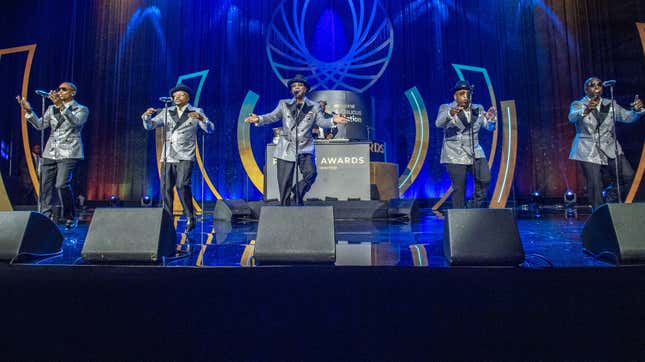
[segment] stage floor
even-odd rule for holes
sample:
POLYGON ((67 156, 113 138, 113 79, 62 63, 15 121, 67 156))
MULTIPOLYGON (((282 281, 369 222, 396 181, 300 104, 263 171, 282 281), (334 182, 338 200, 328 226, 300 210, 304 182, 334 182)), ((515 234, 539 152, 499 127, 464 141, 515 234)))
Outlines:
MULTIPOLYGON (((443 216, 434 214, 430 209, 421 209, 419 218, 406 222, 387 220, 337 220, 335 224, 337 247, 337 266, 355 266, 448 267, 443 255, 443 216)), ((517 224, 526 255, 526 262, 523 266, 532 268, 557 267, 613 267, 609 263, 598 260, 583 252, 580 234, 588 214, 581 214, 567 218, 563 210, 546 211, 540 218, 525 216, 517 217, 517 224)), ((224 222, 215 220, 208 214, 203 221, 199 220, 196 229, 189 233, 184 233, 185 221, 183 217, 175 219, 178 244, 178 255, 185 255, 188 250, 188 257, 168 261, 166 266, 175 267, 197 266, 202 267, 251 267, 250 254, 252 241, 256 239, 257 221, 224 222)), ((63 255, 33 263, 56 265, 69 265, 85 263, 80 256, 91 218, 91 211, 85 214, 77 229, 70 231, 62 230, 64 236, 63 255)))
POLYGON ((447 267, 442 254, 443 220, 425 208, 418 219, 410 222, 380 221, 336 221, 337 265, 249 267, 248 250, 256 236, 257 222, 214 223, 210 217, 193 232, 184 235, 184 220, 176 224, 182 252, 190 248, 189 257, 169 262, 167 266, 111 265, 87 265, 78 260, 89 225, 87 219, 75 231, 65 231, 63 255, 36 263, 0 264, 0 282, 4 311, 3 356, 5 360, 321 360, 645 360, 645 275, 643 266, 614 266, 583 254, 580 233, 587 215, 567 219, 561 209, 539 218, 517 218, 517 222, 528 261, 523 267, 447 267))

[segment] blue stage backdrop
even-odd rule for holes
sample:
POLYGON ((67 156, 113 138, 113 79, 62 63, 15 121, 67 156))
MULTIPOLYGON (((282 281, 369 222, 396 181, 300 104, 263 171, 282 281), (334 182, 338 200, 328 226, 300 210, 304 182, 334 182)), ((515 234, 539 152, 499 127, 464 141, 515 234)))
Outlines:
MULTIPOLYGON (((79 85, 77 100, 92 110, 84 132, 86 156, 76 179, 78 191, 92 200, 104 200, 114 193, 124 200, 137 200, 147 193, 158 199, 159 190, 154 151, 154 133, 143 130, 139 115, 148 107, 161 107, 157 100, 181 79, 199 93, 199 103, 216 126, 216 132, 204 138, 204 167, 215 190, 224 198, 260 199, 261 195, 243 166, 238 148, 238 120, 246 95, 258 95, 255 113, 271 112, 279 99, 289 97, 284 81, 298 72, 307 75, 317 90, 341 89, 364 93, 373 99, 375 138, 387 144, 387 161, 396 162, 402 172, 411 158, 416 134, 413 112, 405 92, 415 86, 427 108, 430 123, 428 153, 415 180, 403 197, 439 198, 450 185, 447 175, 439 160, 442 132, 433 126, 438 105, 451 100, 450 88, 458 79, 454 64, 486 68, 498 102, 512 99, 517 103, 519 147, 514 189, 516 196, 538 191, 549 197, 559 197, 567 188, 583 194, 582 174, 568 154, 575 130, 567 121, 569 102, 582 96, 582 82, 590 75, 617 80, 617 101, 626 106, 637 92, 644 96, 645 60, 635 22, 645 21, 645 4, 638 0, 613 1, 467 0, 261 0, 144 1, 123 0, 25 1, 7 3, 0 16, 3 33, 0 50, 36 44, 28 77, 27 96, 37 110, 40 105, 34 89, 52 89, 66 79, 79 85)), ((7 53, 0 56, 0 103, 4 112, 0 122, 0 166, 14 204, 24 198, 25 163, 18 106, 13 98, 21 92, 29 51, 7 53)), ((640 158, 644 125, 620 125, 617 132, 634 167, 640 158)), ((264 163, 264 147, 271 139, 271 127, 250 128, 251 148, 261 170, 264 163)), ((464 76, 476 85, 474 101, 489 108, 491 101, 482 72, 465 71, 464 76)), ((201 198, 201 173, 196 167, 193 180, 195 198, 201 198)), ((217 195, 206 185, 205 198, 212 201, 217 195)), ((30 144, 39 143, 38 134, 30 129, 30 144)), ((490 150, 491 134, 484 134, 482 142, 490 150)))

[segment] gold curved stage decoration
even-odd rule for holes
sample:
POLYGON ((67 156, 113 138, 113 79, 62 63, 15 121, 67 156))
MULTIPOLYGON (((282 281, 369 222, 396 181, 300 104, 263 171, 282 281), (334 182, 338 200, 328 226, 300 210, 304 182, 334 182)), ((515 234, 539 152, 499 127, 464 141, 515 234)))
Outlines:
POLYGON ((513 100, 501 101, 501 111, 502 119, 498 121, 498 125, 501 120, 503 132, 502 137, 502 152, 500 168, 499 169, 495 189, 489 205, 490 208, 505 208, 513 182, 516 164, 517 148, 517 119, 515 103, 513 100))
MULTIPOLYGON (((493 86, 487 71, 485 68, 458 64, 452 64, 452 65, 460 80, 466 80, 463 74, 463 70, 482 73, 489 93, 491 104, 496 106, 497 104, 493 86)), ((496 153, 498 134, 498 128, 496 128, 492 135, 491 148, 489 154, 488 162, 489 168, 492 168, 496 153)), ((432 210, 438 210, 445 202, 454 190, 450 187, 435 204, 432 208, 432 210)))
POLYGON ((250 124, 244 122, 244 120, 248 114, 252 113, 259 98, 258 94, 252 91, 248 91, 241 108, 238 116, 237 131, 237 140, 239 153, 244 169, 254 186, 264 195, 264 175, 262 171, 259 167, 253 153, 250 140, 250 124))
MULTIPOLYGON (((27 97, 29 78, 37 44, 30 44, 30 45, 1 49, 0 50, 0 57, 4 55, 27 52, 27 56, 22 80, 21 95, 23 97, 27 97)), ((40 187, 37 173, 31 154, 31 148, 29 140, 27 125, 23 112, 21 115, 21 130, 24 155, 32 183, 37 196, 39 196, 40 187)), ((0 210, 5 211, 11 211, 12 207, 1 175, 0 176, 0 210)))
POLYGON ((405 92, 414 114, 416 134, 414 148, 410 159, 406 168, 399 178, 399 194, 402 195, 410 187, 417 177, 425 161, 428 149, 430 131, 427 110, 419 91, 415 86, 405 92))
MULTIPOLYGON (((642 181, 645 170, 645 142, 644 142, 637 170, 634 177, 632 184, 625 200, 625 203, 632 203, 634 199, 642 181)), ((639 33, 644 54, 645 56, 645 23, 635 23, 639 33)))
MULTIPOLYGON (((200 77, 199 85, 195 93, 195 98, 193 101, 193 106, 198 107, 199 102, 203 86, 207 77, 209 70, 205 70, 196 72, 180 76, 178 79, 177 84, 178 85, 187 79, 200 77)), ((196 147, 196 162, 203 178, 205 182, 213 194, 217 199, 222 199, 221 195, 215 187, 203 164, 200 147, 196 147)), ((163 130, 157 129, 155 135, 156 151, 158 174, 161 180, 161 154, 163 142, 163 130)), ((174 194, 173 213, 176 214, 184 212, 183 211, 177 190, 174 188, 174 194)), ((202 213, 201 207, 193 196, 192 202, 195 208, 196 213, 202 213)))
POLYGON ((0 176, 0 211, 12 211, 13 209, 4 185, 3 179, 1 173, 0 176))

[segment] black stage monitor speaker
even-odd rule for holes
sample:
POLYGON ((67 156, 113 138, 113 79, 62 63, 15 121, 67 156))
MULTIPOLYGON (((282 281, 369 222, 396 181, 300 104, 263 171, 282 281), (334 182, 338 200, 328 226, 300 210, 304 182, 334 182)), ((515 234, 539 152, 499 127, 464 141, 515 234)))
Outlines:
POLYGON ((255 260, 260 264, 272 264, 281 263, 285 264, 304 263, 333 263, 335 259, 335 236, 333 206, 309 206, 293 207, 263 206, 260 215, 255 248, 255 260))
POLYGON ((248 218, 252 217, 252 211, 248 204, 244 200, 236 199, 221 199, 216 202, 214 213, 214 219, 216 220, 229 221, 240 218, 248 218))
POLYGON ((453 209, 447 211, 444 227, 444 254, 450 265, 479 265, 502 266, 516 266, 524 262, 524 252, 515 220, 511 209, 453 209))
POLYGON ((622 264, 645 262, 645 203, 635 203, 633 204, 604 204, 597 208, 585 223, 581 236, 584 248, 598 257, 604 259, 609 256, 616 262, 622 264))
POLYGON ((40 213, 27 211, 15 211, 13 212, 0 212, 0 260, 10 260, 20 254, 35 255, 45 255, 60 252, 63 239, 62 235, 55 223, 40 213))
POLYGON ((83 258, 89 261, 122 262, 159 262, 164 257, 174 255, 176 244, 176 233, 170 216, 161 208, 97 208, 93 216, 81 254, 83 258))

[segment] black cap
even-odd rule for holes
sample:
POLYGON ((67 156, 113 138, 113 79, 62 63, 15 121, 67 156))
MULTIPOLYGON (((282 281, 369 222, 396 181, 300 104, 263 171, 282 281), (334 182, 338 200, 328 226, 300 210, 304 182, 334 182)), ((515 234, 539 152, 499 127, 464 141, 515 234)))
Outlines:
POLYGON ((458 91, 465 90, 472 91, 473 87, 467 80, 459 80, 452 89, 452 92, 453 94, 458 91))
POLYGON ((309 84, 305 78, 302 74, 296 74, 295 77, 287 81, 287 86, 290 88, 292 84, 293 83, 298 82, 303 83, 309 90, 309 84))
POLYGON ((193 93, 192 89, 187 86, 183 84, 179 84, 173 88, 169 91, 169 95, 173 98, 173 94, 179 91, 183 91, 185 92, 192 98, 193 93))

